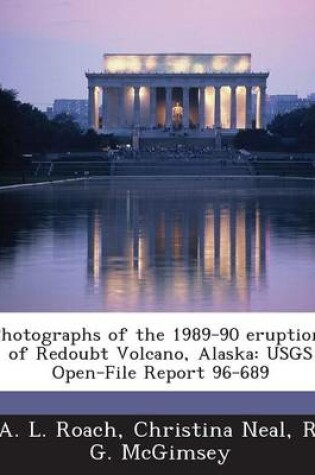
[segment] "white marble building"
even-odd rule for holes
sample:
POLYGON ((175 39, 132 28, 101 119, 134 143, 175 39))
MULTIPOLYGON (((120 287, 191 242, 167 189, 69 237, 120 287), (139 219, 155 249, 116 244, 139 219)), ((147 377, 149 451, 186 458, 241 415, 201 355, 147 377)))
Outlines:
POLYGON ((89 127, 106 132, 122 133, 136 129, 145 132, 153 133, 166 128, 186 131, 195 130, 205 134, 219 128, 226 132, 235 133, 238 129, 253 128, 266 128, 266 83, 269 73, 264 72, 256 73, 251 71, 251 54, 158 54, 154 55, 144 54, 139 55, 127 54, 105 54, 103 58, 103 73, 86 73, 89 91, 89 127))

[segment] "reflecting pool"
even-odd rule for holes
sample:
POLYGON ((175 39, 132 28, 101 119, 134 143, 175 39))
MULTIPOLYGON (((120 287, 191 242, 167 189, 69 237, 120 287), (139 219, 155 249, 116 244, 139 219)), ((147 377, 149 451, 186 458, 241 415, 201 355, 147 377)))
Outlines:
POLYGON ((0 311, 315 311, 315 182, 311 180, 247 178, 147 178, 110 178, 41 186, 0 192, 0 311))

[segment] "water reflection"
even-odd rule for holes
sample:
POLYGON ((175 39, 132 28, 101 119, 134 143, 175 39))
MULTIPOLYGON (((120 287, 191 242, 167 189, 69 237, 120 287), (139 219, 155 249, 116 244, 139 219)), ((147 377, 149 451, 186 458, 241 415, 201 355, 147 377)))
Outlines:
POLYGON ((312 182, 280 181, 276 183, 260 179, 249 181, 196 179, 109 180, 44 187, 16 192, 0 193, 0 309, 9 311, 152 310, 199 310, 314 310, 313 284, 315 275, 315 223, 314 204, 315 188, 312 182))
POLYGON ((98 208, 94 210, 89 217, 89 233, 88 270, 90 283, 97 291, 101 285, 106 307, 114 309, 140 309, 150 301, 160 308, 191 309, 202 301, 204 310, 208 308, 207 303, 218 308, 231 300, 231 296, 246 308, 249 301, 251 286, 263 286, 265 281, 266 263, 266 216, 257 201, 226 198, 222 200, 206 194, 193 199, 188 199, 183 190, 182 199, 177 196, 175 203, 173 193, 160 199, 149 200, 147 193, 140 197, 127 190, 125 199, 120 199, 119 210, 114 212, 98 208))

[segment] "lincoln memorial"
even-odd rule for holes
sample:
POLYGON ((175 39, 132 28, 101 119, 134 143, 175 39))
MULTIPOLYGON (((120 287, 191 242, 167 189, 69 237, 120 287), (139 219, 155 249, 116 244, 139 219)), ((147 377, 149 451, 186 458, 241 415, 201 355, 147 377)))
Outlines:
POLYGON ((210 134, 215 130, 221 129, 223 133, 235 133, 238 129, 253 128, 266 128, 265 104, 266 100, 266 82, 269 74, 265 72, 251 72, 251 54, 139 54, 105 54, 103 58, 103 71, 99 73, 86 73, 89 91, 89 127, 108 133, 125 133, 137 130, 141 133, 158 134, 166 130, 191 133, 210 134))

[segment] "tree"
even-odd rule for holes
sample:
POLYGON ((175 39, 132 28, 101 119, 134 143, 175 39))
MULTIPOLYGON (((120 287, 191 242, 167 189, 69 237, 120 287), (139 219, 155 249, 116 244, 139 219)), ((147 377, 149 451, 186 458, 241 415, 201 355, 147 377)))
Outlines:
POLYGON ((5 90, 0 87, 0 166, 3 167, 10 160, 15 160, 19 154, 19 149, 16 132, 19 128, 18 111, 19 102, 16 100, 17 94, 15 90, 5 90))
POLYGON ((264 151, 279 150, 281 147, 281 139, 278 135, 273 135, 264 130, 256 129, 249 129, 247 130, 242 130, 238 132, 234 139, 234 146, 239 149, 258 150, 264 151))
POLYGON ((45 114, 40 111, 36 108, 29 104, 20 104, 19 109, 20 131, 20 149, 21 153, 42 153, 46 151, 53 139, 53 128, 51 123, 48 119, 45 114))
POLYGON ((310 107, 297 109, 285 114, 276 116, 268 127, 268 131, 251 129, 241 131, 235 136, 234 145, 238 148, 246 148, 250 150, 265 151, 298 151, 302 152, 315 151, 315 105, 310 107))
POLYGON ((288 138, 295 139, 296 145, 296 149, 300 151, 315 151, 315 105, 311 106, 312 107, 296 109, 288 113, 281 115, 277 115, 269 126, 271 132, 279 134, 284 139, 288 138))
POLYGON ((79 126, 73 119, 71 116, 65 113, 57 115, 52 121, 53 131, 53 141, 51 145, 53 150, 57 152, 74 151, 77 149, 78 143, 81 136, 82 132, 79 126))
POLYGON ((90 130, 83 132, 73 118, 67 114, 60 114, 50 121, 45 114, 30 104, 26 103, 22 103, 17 100, 17 92, 12 90, 5 90, 0 87, 0 167, 16 167, 23 162, 22 155, 27 154, 51 152, 57 152, 78 151, 82 150, 89 151, 99 150, 102 146, 102 142, 103 138, 94 131, 90 130))

